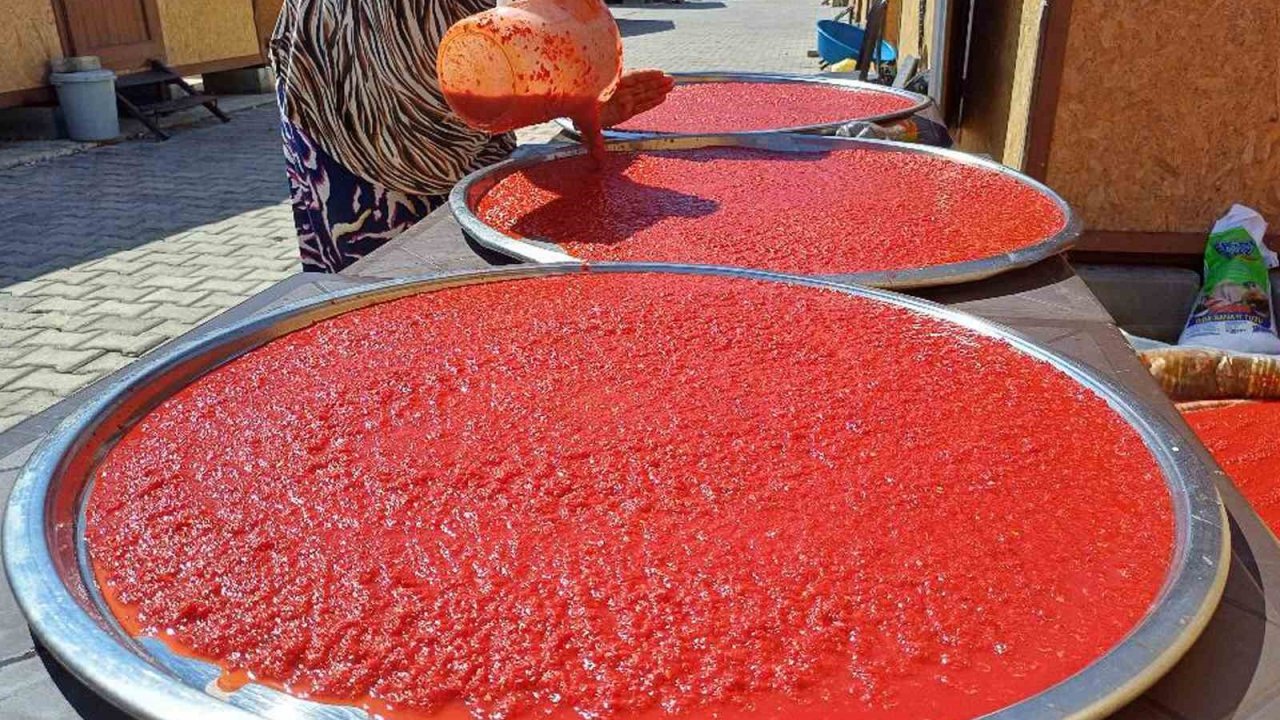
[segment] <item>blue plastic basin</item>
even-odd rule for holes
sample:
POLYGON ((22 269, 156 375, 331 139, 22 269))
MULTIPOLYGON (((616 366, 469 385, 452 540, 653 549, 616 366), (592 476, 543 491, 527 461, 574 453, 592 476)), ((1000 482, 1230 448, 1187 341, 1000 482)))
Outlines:
MULTIPOLYGON (((817 50, 822 60, 829 65, 850 58, 857 59, 865 34, 863 27, 831 20, 822 20, 817 22, 817 50)), ((896 49, 887 41, 881 40, 881 62, 896 62, 896 49)))

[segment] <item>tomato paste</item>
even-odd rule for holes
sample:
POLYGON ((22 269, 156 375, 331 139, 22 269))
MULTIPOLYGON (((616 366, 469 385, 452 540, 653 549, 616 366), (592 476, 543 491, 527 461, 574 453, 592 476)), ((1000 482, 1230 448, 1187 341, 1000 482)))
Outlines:
POLYGON ((87 506, 86 536, 99 583, 127 628, 223 666, 229 685, 252 680, 316 699, 360 705, 390 717, 737 718, 966 718, 995 710, 1067 678, 1116 644, 1141 619, 1159 591, 1173 552, 1172 507, 1160 470, 1138 436, 1104 401, 1056 369, 991 338, 901 308, 828 290, 720 277, 589 273, 452 288, 371 306, 297 331, 224 365, 166 400, 127 432, 102 463, 87 506))
POLYGON ((1280 444, 1276 442, 1275 428, 1280 427, 1280 402, 1239 402, 1183 411, 1185 418, 1218 463, 1273 533, 1280 534, 1280 444))
POLYGON ((721 264, 807 274, 831 274, 918 268, 994 257, 1044 241, 1064 227, 1065 216, 1048 196, 997 172, 935 156, 861 148, 823 153, 790 153, 734 148, 706 148, 679 152, 609 153, 602 170, 586 157, 573 157, 542 163, 504 178, 479 201, 477 215, 486 223, 510 235, 554 241, 575 256, 590 259, 721 264))
POLYGON ((677 84, 662 104, 619 125, 620 130, 672 133, 719 133, 781 129, 877 117, 907 110, 916 104, 910 99, 890 92, 808 83, 727 82, 677 84))

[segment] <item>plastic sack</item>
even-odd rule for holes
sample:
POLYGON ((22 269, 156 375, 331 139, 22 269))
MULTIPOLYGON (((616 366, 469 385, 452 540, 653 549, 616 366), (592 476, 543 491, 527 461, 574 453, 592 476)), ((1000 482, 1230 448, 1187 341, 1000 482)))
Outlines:
POLYGON ((1277 257, 1262 244, 1267 222, 1255 211, 1240 204, 1234 206, 1214 224, 1205 249, 1203 285, 1178 343, 1182 346, 1201 346, 1246 353, 1280 354, 1280 338, 1276 335, 1274 311, 1272 307, 1268 269, 1277 265, 1277 257))

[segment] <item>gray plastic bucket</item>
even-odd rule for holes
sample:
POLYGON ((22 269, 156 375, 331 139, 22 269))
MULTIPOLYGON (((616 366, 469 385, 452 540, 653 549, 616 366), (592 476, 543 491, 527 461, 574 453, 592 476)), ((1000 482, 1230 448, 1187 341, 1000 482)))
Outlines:
POLYGON ((69 135, 74 141, 98 141, 114 139, 120 134, 120 130, 115 93, 115 74, 109 70, 89 70, 80 72, 50 73, 50 81, 54 86, 65 117, 69 135))

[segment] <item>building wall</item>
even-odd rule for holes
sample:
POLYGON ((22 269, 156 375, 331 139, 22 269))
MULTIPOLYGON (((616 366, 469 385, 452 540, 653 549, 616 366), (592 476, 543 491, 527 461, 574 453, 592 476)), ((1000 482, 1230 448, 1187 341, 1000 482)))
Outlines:
POLYGON ((254 55, 259 52, 259 47, 253 0, 157 0, 168 63, 174 66, 183 66, 254 55))
POLYGON ((50 0, 0 0, 0 15, 6 19, 0 25, 0 93, 37 88, 46 84, 49 60, 62 55, 61 43, 50 0))
POLYGON ((1280 33, 1280 11, 1275 0, 1218 0, 1210 10, 1188 14, 1184 4, 1159 0, 1073 0, 1062 81, 1048 161, 1047 182, 1077 208, 1090 230, 1202 233, 1233 201, 1252 205, 1266 216, 1274 229, 1280 228, 1280 55, 1275 46, 1280 33))

